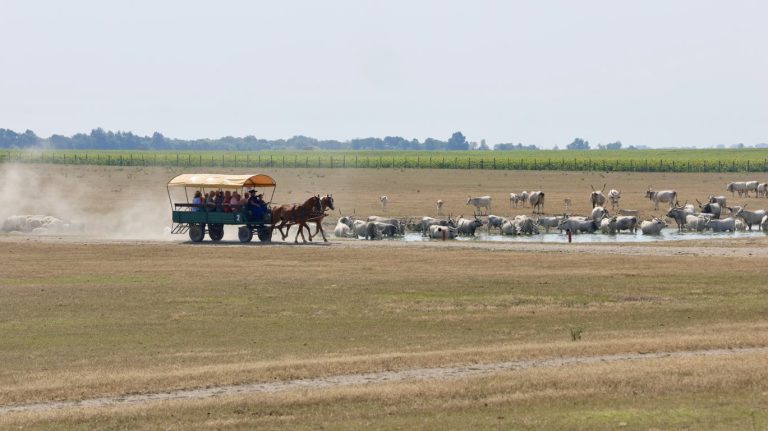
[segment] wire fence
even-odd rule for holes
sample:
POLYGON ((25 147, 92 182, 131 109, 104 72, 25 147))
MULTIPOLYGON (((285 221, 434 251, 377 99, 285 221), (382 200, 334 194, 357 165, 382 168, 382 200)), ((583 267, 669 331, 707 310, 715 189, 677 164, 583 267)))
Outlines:
POLYGON ((679 160, 649 159, 567 158, 459 157, 439 156, 433 157, 398 155, 390 157, 328 154, 298 155, 276 155, 240 154, 231 152, 215 155, 188 153, 158 153, 148 152, 113 154, 94 152, 62 152, 46 151, 36 152, 8 151, 0 153, 0 163, 23 163, 118 166, 155 166, 189 168, 195 167, 240 168, 323 168, 339 169, 352 168, 403 169, 531 170, 646 172, 768 172, 768 159, 755 160, 679 160))

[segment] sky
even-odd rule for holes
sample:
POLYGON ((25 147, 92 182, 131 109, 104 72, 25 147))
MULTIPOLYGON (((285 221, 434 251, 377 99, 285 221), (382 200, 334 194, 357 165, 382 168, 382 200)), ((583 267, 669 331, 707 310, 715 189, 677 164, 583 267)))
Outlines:
POLYGON ((188 139, 251 135, 272 140, 299 135, 342 140, 364 137, 447 138, 461 130, 469 140, 563 148, 578 136, 595 145, 620 140, 625 146, 678 147, 768 143, 768 1, 655 0, 645 1, 397 1, 253 1, 141 0, 117 2, 74 0, 0 0, 0 127, 20 132, 30 128, 40 136, 70 135, 99 127, 148 135, 158 131, 169 137, 188 139))

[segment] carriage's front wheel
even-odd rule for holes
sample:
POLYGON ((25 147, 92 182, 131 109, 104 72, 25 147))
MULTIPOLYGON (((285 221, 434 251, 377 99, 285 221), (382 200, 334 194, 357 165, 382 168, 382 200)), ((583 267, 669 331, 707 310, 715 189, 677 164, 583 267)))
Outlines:
POLYGON ((204 225, 200 224, 190 224, 189 229, 189 236, 191 241, 196 242, 200 242, 203 240, 205 232, 204 225))
POLYGON ((238 230, 238 237, 240 241, 240 242, 245 243, 249 242, 252 240, 253 234, 252 230, 247 226, 241 226, 238 230))

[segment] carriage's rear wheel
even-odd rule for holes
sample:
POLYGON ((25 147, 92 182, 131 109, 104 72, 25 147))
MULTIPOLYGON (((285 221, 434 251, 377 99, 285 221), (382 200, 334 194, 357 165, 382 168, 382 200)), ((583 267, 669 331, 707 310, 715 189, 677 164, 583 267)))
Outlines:
POLYGON ((204 239, 205 229, 203 224, 190 224, 188 233, 191 241, 196 242, 200 242, 204 239))
POLYGON ((253 234, 252 229, 247 226, 241 226, 238 230, 238 237, 240 241, 240 242, 245 243, 249 242, 252 240, 253 234))
POLYGON ((271 229, 268 227, 262 227, 258 228, 257 233, 258 237, 261 242, 271 242, 271 229))
POLYGON ((224 234, 224 226, 221 224, 210 224, 208 225, 209 237, 214 241, 219 241, 223 238, 224 234))

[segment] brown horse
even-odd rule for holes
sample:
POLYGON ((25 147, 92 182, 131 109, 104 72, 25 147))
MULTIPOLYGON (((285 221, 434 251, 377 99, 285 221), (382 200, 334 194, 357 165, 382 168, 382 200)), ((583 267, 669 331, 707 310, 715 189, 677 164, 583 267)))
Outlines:
POLYGON ((328 241, 326 237, 322 228, 322 222, 325 216, 326 216, 325 212, 327 209, 334 210, 334 201, 331 194, 329 194, 321 198, 321 212, 316 217, 312 217, 308 222, 315 222, 317 231, 312 235, 307 225, 307 229, 309 234, 309 240, 312 241, 312 238, 319 233, 322 235, 324 242, 328 241))
POLYGON ((311 197, 301 205, 293 204, 282 205, 272 209, 272 224, 270 236, 275 228, 280 231, 283 241, 287 236, 291 225, 298 225, 298 230, 294 242, 298 243, 298 236, 301 234, 303 242, 307 242, 303 232, 303 228, 309 229, 306 223, 311 219, 322 213, 322 207, 319 195, 311 197), (287 228, 285 234, 282 229, 285 227, 287 228))

